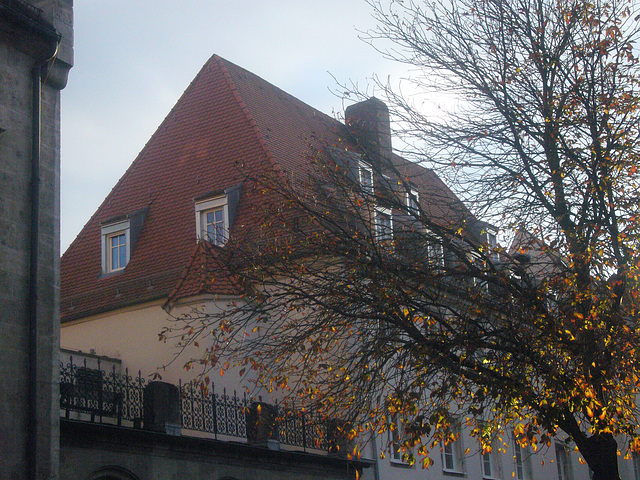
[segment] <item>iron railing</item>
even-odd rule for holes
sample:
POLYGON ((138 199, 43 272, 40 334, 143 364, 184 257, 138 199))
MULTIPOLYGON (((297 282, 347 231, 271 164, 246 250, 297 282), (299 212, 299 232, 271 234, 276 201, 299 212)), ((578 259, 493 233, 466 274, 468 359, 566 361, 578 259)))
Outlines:
MULTIPOLYGON (((329 451, 336 446, 330 441, 328 423, 313 413, 296 411, 250 399, 246 395, 238 396, 236 392, 231 393, 224 389, 218 392, 212 383, 206 390, 192 383, 180 383, 177 387, 179 392, 180 425, 185 435, 189 431, 204 432, 217 439, 230 439, 258 443, 272 439, 280 444, 308 449, 329 451)), ((104 369, 99 358, 88 363, 85 357, 80 364, 75 364, 72 357, 68 362, 60 364, 60 399, 61 415, 67 418, 137 428, 145 428, 145 388, 153 384, 139 372, 132 374, 126 369, 121 373, 115 364, 104 369)))

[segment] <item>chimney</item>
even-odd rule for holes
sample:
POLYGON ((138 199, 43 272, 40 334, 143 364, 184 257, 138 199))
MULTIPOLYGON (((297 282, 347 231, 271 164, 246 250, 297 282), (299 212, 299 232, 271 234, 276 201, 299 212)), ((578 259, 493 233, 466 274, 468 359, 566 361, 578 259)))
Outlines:
POLYGON ((374 97, 372 97, 364 101, 351 105, 345 109, 345 122, 372 163, 382 166, 384 162, 390 160, 392 151, 389 114, 389 110, 385 103, 374 97))

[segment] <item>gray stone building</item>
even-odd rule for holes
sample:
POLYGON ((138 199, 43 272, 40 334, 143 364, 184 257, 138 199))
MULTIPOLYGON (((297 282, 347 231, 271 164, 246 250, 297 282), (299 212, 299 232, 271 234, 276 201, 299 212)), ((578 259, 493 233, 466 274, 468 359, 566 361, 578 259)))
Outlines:
POLYGON ((0 0, 0 329, 0 434, 2 449, 0 457, 0 476, 4 479, 58 479, 59 435, 58 384, 59 293, 59 177, 60 155, 60 91, 66 84, 68 72, 73 62, 73 0, 0 0))

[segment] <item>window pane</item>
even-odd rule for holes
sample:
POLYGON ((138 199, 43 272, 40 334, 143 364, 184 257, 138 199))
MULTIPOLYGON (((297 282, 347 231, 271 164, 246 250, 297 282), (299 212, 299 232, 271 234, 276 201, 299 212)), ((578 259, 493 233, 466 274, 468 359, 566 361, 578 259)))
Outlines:
POLYGON ((483 475, 487 477, 491 477, 492 475, 491 455, 490 453, 487 453, 483 454, 483 475))
POLYGON ((125 246, 124 243, 120 245, 119 250, 119 267, 123 269, 126 264, 126 244, 125 246))
POLYGON ((376 213, 376 233, 378 240, 382 240, 384 241, 393 239, 392 220, 392 216, 386 212, 378 211, 376 213))
POLYGON ((522 455, 522 447, 516 441, 514 444, 515 456, 516 478, 518 480, 524 480, 523 458, 522 455))
POLYGON ((373 176, 372 171, 365 167, 361 166, 360 169, 360 180, 363 192, 367 193, 371 193, 373 190, 373 176))
POLYGON ((431 264, 435 266, 444 266, 444 259, 443 250, 441 245, 437 243, 433 243, 428 246, 427 251, 428 255, 428 259, 431 264))
POLYGON ((418 211, 419 210, 418 199, 418 192, 412 190, 408 192, 407 193, 407 205, 410 210, 418 211))
POLYGON ((556 460, 559 480, 571 480, 571 475, 567 450, 564 445, 556 444, 556 460))
POLYGON ((453 447, 452 443, 449 443, 444 445, 444 458, 445 468, 448 470, 453 470, 454 468, 454 460, 453 447))
POLYGON ((224 208, 218 208, 220 209, 210 210, 205 213, 205 233, 204 237, 216 245, 223 245, 226 239, 225 236, 224 208))
POLYGON ((124 268, 126 265, 126 246, 125 235, 123 232, 122 234, 114 235, 110 238, 110 242, 111 270, 118 270, 124 268))

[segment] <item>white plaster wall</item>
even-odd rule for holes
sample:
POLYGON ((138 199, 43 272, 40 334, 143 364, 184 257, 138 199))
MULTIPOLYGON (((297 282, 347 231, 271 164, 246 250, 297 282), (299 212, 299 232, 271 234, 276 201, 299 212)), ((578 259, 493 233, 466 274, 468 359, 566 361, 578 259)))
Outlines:
MULTIPOLYGON (((461 437, 462 451, 469 450, 464 457, 464 468, 460 474, 444 473, 440 449, 432 450, 431 457, 436 463, 427 469, 422 468, 420 464, 421 458, 417 458, 416 464, 411 466, 394 463, 386 449, 386 437, 376 437, 375 448, 372 442, 366 447, 369 451, 368 457, 377 459, 377 466, 380 480, 443 480, 460 478, 486 480, 482 473, 482 460, 477 441, 464 432, 461 437), (384 448, 386 456, 383 460, 379 458, 379 453, 384 448)), ((531 454, 531 480, 558 480, 555 450, 553 443, 551 448, 542 448, 531 454)), ((501 473, 491 478, 498 480, 510 480, 515 478, 515 467, 513 455, 513 449, 510 445, 505 454, 500 454, 501 466, 501 473)), ((573 475, 572 480, 586 480, 590 479, 588 468, 580 463, 577 455, 573 450, 570 454, 570 459, 573 475)), ((620 459, 620 472, 622 480, 635 480, 632 462, 620 459)), ((375 480, 373 467, 370 472, 366 472, 366 480, 370 479, 375 480)))
MULTIPOLYGON (((188 371, 183 367, 189 358, 201 356, 206 346, 202 341, 200 348, 191 347, 175 358, 179 351, 172 341, 159 341, 159 334, 165 326, 171 325, 170 317, 161 307, 161 302, 156 302, 96 315, 62 325, 60 339, 61 348, 115 358, 121 360, 123 369, 128 367, 130 374, 140 370, 143 376, 150 376, 155 373, 159 374, 163 381, 176 384, 180 378, 183 382, 193 380, 200 371, 197 367, 188 371)), ((238 375, 233 369, 220 376, 219 369, 209 375, 216 384, 216 388, 238 389, 240 382, 238 375)), ((223 300, 218 303, 204 299, 190 305, 186 305, 172 313, 176 314, 187 313, 195 306, 213 310, 227 303, 223 300)), ((69 359, 60 359, 65 362, 69 359)))

